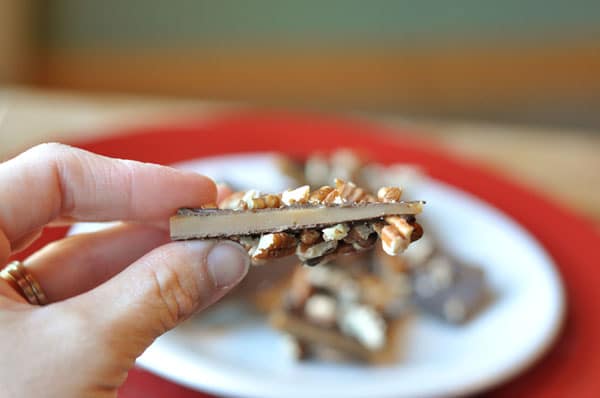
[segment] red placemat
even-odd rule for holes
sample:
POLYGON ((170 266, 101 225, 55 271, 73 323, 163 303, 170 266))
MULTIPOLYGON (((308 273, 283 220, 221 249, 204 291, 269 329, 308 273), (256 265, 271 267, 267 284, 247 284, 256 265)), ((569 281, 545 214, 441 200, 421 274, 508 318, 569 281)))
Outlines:
MULTIPOLYGON (((479 164, 455 157, 411 135, 392 132, 380 126, 356 120, 342 120, 321 115, 304 115, 263 112, 241 112, 218 117, 214 119, 135 129, 114 137, 78 144, 83 148, 106 155, 166 164, 200 157, 240 152, 279 151, 302 158, 317 150, 329 151, 342 146, 367 152, 381 163, 405 162, 419 165, 431 176, 474 194, 505 212, 527 228, 544 246, 556 262, 565 284, 568 301, 568 307, 565 326, 553 348, 533 367, 516 378, 490 392, 490 396, 559 396, 600 397, 600 344, 596 344, 596 336, 600 335, 600 312, 595 307, 600 295, 600 233, 594 225, 580 216, 548 200, 541 195, 495 174, 479 164)), ((142 370, 137 369, 132 371, 119 396, 125 398, 142 397, 160 397, 193 398, 210 396, 177 385, 142 370)), ((47 232, 36 247, 64 234, 64 228, 47 232)))

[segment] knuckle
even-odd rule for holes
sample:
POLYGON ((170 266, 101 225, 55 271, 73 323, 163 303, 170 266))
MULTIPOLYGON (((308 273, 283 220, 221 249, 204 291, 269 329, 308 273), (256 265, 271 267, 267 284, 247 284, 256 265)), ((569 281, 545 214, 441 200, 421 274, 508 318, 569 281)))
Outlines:
POLYGON ((147 267, 148 278, 151 282, 150 289, 150 297, 158 309, 160 323, 160 327, 165 331, 169 330, 191 315, 197 307, 200 295, 197 287, 194 283, 190 283, 193 279, 192 275, 186 275, 185 270, 177 269, 176 265, 170 264, 168 257, 158 265, 151 265, 147 267))
POLYGON ((36 157, 43 157, 41 158, 53 157, 72 151, 74 148, 64 144, 56 142, 49 142, 36 145, 25 152, 27 154, 36 157))
POLYGON ((85 168, 81 157, 82 151, 76 148, 64 144, 53 142, 36 145, 24 153, 24 156, 31 162, 35 164, 44 166, 44 170, 51 175, 49 179, 54 185, 54 191, 59 192, 61 197, 61 212, 66 215, 70 215, 72 211, 76 208, 76 193, 70 188, 73 186, 82 186, 81 182, 84 178, 85 174, 85 168))

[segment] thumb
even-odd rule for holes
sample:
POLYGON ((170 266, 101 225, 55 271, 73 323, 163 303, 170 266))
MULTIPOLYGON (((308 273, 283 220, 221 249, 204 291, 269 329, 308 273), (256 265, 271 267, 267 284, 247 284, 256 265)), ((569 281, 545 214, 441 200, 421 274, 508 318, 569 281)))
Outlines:
POLYGON ((136 359, 156 337, 171 329, 197 311, 206 307, 219 299, 236 285, 248 272, 249 259, 247 254, 238 244, 228 241, 187 241, 170 243, 155 249, 138 260, 112 279, 87 293, 72 299, 70 305, 76 305, 79 313, 87 311, 90 315, 94 328, 108 344, 120 354, 136 359))

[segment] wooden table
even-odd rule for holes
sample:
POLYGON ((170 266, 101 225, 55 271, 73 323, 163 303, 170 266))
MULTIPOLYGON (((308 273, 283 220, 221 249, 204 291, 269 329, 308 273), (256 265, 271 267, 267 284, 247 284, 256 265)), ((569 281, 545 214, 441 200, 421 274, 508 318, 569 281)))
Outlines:
MULTIPOLYGON (((594 219, 600 227, 600 132, 485 124, 468 122, 417 120, 387 115, 370 115, 374 120, 388 125, 412 129, 454 152, 483 161, 496 170, 547 194, 569 207, 594 219)), ((208 117, 241 105, 231 104, 209 103, 195 100, 163 99, 115 96, 80 95, 15 88, 0 90, 0 159, 4 159, 28 147, 42 142, 101 136, 108 134, 116 127, 140 125, 184 117, 208 117)))

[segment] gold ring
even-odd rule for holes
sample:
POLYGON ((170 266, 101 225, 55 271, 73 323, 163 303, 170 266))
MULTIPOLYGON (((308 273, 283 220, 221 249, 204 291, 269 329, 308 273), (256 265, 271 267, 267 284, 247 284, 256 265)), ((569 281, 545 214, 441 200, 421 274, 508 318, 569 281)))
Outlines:
POLYGON ((0 277, 8 282, 14 290, 15 290, 28 301, 31 305, 44 305, 48 302, 47 298, 38 282, 34 278, 32 275, 20 261, 13 261, 0 271, 0 277))

